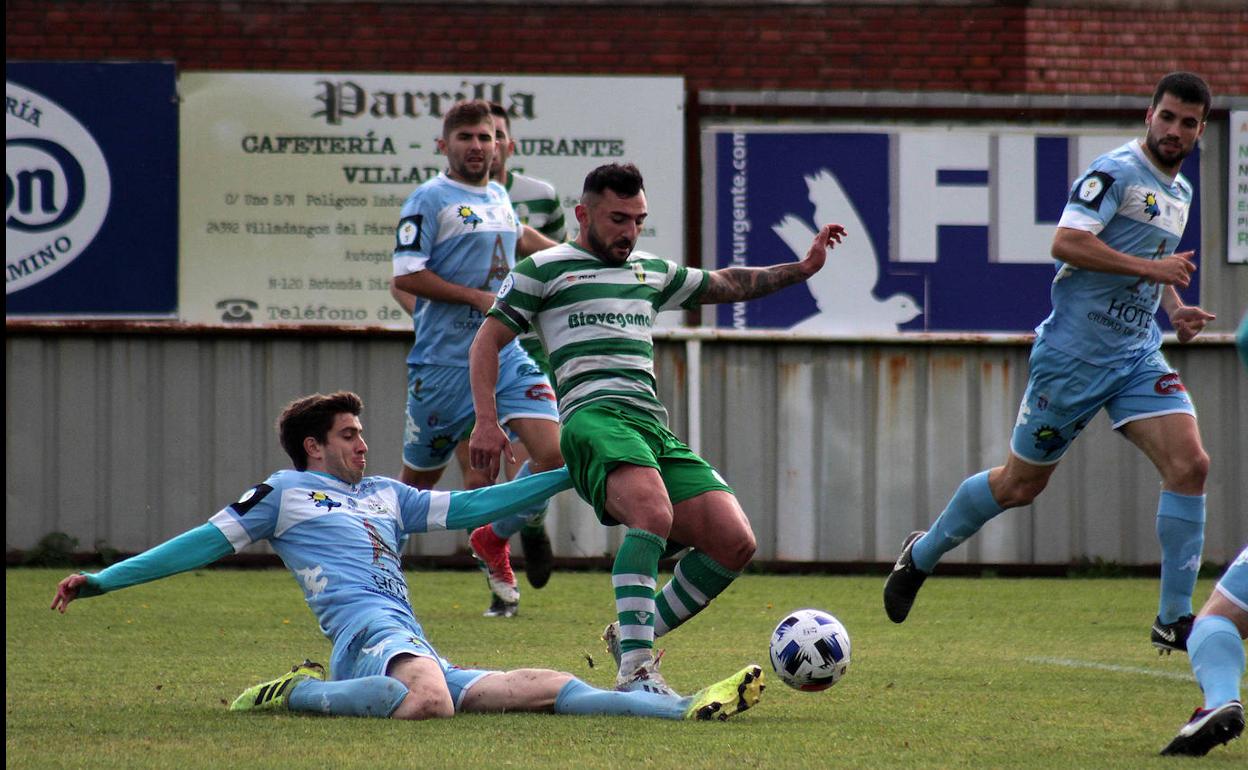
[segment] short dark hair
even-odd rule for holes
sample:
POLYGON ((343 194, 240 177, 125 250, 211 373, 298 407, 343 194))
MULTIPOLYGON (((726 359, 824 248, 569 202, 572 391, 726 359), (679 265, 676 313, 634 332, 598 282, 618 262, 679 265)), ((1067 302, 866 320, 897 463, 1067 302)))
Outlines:
POLYGON ((486 121, 493 123, 492 112, 490 103, 481 99, 457 101, 447 112, 443 120, 443 139, 448 139, 453 131, 461 125, 471 125, 486 121))
POLYGON ((1151 102, 1151 107, 1155 108, 1166 93, 1172 94, 1184 103, 1199 104, 1203 106, 1202 120, 1207 119, 1212 105, 1212 98, 1210 89, 1204 80, 1196 74, 1183 71, 1177 71, 1165 75, 1158 83, 1151 102))
POLYGON ((499 103, 491 101, 489 103, 491 115, 497 118, 501 118, 507 129, 508 133, 510 133, 511 124, 509 115, 506 109, 499 103))
POLYGON ((297 399, 288 404, 283 410, 277 424, 280 443, 291 459, 295 468, 301 471, 308 469, 308 457, 303 445, 305 437, 313 437, 318 443, 325 444, 338 414, 348 413, 357 416, 362 412, 363 402, 357 394, 347 391, 339 391, 328 395, 317 393, 297 399))
POLYGON ((622 198, 633 198, 644 189, 644 182, 641 173, 633 163, 622 164, 613 163, 600 166, 594 169, 586 176, 583 187, 582 198, 592 195, 600 195, 606 190, 610 190, 622 198))

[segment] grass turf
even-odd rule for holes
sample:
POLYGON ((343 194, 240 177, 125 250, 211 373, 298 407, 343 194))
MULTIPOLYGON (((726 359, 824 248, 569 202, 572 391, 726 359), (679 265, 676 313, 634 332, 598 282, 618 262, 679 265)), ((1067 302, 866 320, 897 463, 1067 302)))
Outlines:
MULTIPOLYGON (((1184 654, 1159 657, 1147 641, 1158 589, 1156 579, 1006 579, 937 577, 927 583, 907 623, 897 627, 886 620, 880 602, 883 577, 746 575, 689 625, 660 640, 668 682, 681 692, 690 692, 751 662, 762 663, 770 683, 759 707, 724 723, 685 723, 640 719, 523 714, 471 715, 423 723, 274 714, 231 714, 225 707, 242 689, 283 672, 305 657, 328 663, 329 650, 289 573, 281 570, 206 570, 73 603, 64 617, 47 609, 63 570, 11 569, 6 572, 6 765, 10 767, 356 767, 729 768, 733 766, 883 768, 1174 768, 1188 760, 1156 757, 1201 699, 1184 654), (782 686, 766 662, 768 635, 787 610, 808 606, 826 609, 841 618, 851 634, 854 659, 844 680, 824 693, 804 694, 782 686)), ((547 667, 566 670, 599 687, 611 687, 615 671, 597 636, 613 611, 607 574, 559 573, 541 592, 523 587, 521 614, 513 619, 482 618, 487 596, 479 574, 449 571, 408 573, 412 598, 431 641, 455 664, 480 668, 547 667)), ((1206 767, 1245 767, 1248 739, 1239 739, 1204 758, 1206 767)), ((1202 580, 1196 595, 1203 601, 1212 584, 1202 580)))

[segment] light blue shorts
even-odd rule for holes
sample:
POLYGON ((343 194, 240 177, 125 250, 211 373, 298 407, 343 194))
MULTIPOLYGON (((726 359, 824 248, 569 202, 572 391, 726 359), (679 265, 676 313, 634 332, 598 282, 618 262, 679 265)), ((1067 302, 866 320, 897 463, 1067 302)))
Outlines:
POLYGON ((1248 546, 1245 546, 1238 555, 1215 586, 1216 590, 1243 610, 1248 612, 1248 546))
POLYGON ((336 645, 331 657, 330 678, 335 681, 387 675, 390 663, 399 655, 412 655, 431 659, 439 663, 456 710, 460 709, 464 695, 476 682, 493 671, 460 668, 451 664, 439 654, 423 636, 423 629, 416 620, 396 617, 379 617, 362 626, 341 645, 336 645))
POLYGON ((1040 339, 1034 344, 1030 358, 1030 375, 1011 440, 1011 452, 1024 460, 1035 465, 1050 465, 1058 462, 1078 435, 1101 408, 1106 409, 1114 429, 1136 420, 1176 413, 1195 414, 1195 409, 1178 374, 1158 350, 1118 369, 1092 365, 1049 347, 1040 339))
MULTIPOLYGON (((414 470, 433 470, 445 467, 450 461, 456 445, 475 420, 468 368, 427 364, 408 366, 408 388, 403 453, 403 464, 414 470)), ((554 391, 546 377, 523 349, 513 343, 501 350, 496 399, 500 424, 516 419, 544 419, 558 422, 558 411, 554 391)))

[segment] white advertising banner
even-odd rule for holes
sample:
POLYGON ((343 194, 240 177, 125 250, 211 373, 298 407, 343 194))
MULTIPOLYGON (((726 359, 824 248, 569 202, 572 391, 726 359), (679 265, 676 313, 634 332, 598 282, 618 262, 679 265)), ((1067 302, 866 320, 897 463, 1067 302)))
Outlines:
POLYGON ((1231 111, 1230 116, 1228 194, 1228 261, 1234 263, 1248 263, 1248 111, 1231 111))
POLYGON ((571 238, 577 229, 572 211, 586 174, 599 164, 634 162, 645 176, 649 213, 640 248, 684 263, 684 83, 679 77, 560 77, 497 75, 218 73, 181 74, 179 316, 191 323, 314 324, 409 327, 411 322, 390 296, 387 288, 400 206, 413 189, 446 168, 435 147, 445 112, 457 99, 485 97, 508 108, 517 148, 508 168, 552 182, 562 198, 571 238))

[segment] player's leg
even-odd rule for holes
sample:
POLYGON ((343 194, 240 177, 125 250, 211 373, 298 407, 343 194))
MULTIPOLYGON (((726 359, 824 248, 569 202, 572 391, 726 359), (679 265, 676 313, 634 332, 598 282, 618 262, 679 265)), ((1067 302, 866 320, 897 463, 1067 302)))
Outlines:
POLYGON ((457 392, 458 381, 466 378, 462 372, 453 367, 420 365, 409 366, 402 462, 399 479, 408 485, 423 489, 431 489, 440 479, 454 452, 462 427, 457 425, 472 417, 470 399, 466 411, 457 392))
POLYGON ((1063 454, 1107 399, 1105 393, 1112 385, 1101 368, 1082 365, 1063 355, 1058 355, 1037 341, 1031 354, 1029 381, 1020 405, 1005 464, 970 476, 961 483, 952 498, 928 530, 910 533, 883 590, 886 613, 895 624, 905 621, 918 592, 943 555, 979 531, 988 521, 1010 508, 1029 504, 1043 491, 1063 454))
POLYGON ((600 403, 583 406, 566 419, 561 432, 561 450, 577 493, 593 507, 596 516, 606 525, 624 524, 628 529, 616 554, 612 572, 621 655, 617 687, 666 688, 656 670, 657 661, 653 658, 655 602, 658 563, 664 551, 672 521, 672 506, 658 470, 658 452, 661 443, 655 431, 663 428, 656 420, 638 412, 600 403))
POLYGON ((1161 754, 1203 755, 1215 746, 1236 738, 1244 729, 1244 715, 1240 692, 1240 684, 1245 668, 1243 639, 1248 638, 1248 548, 1245 548, 1224 575, 1201 610, 1187 641, 1191 666, 1204 695, 1204 706, 1197 710, 1161 754))
POLYGON ((1161 574, 1158 614, 1150 634, 1151 641, 1162 652, 1183 651, 1194 619, 1192 597, 1200 566, 1205 524, 1205 487, 1210 461, 1203 447, 1192 403, 1179 377, 1158 352, 1142 361, 1133 373, 1132 380, 1107 406, 1113 425, 1145 454, 1157 469, 1162 479, 1162 489, 1156 511, 1156 530, 1161 550, 1161 574))
POLYGON ((652 467, 618 463, 605 477, 605 512, 628 529, 613 561, 612 578, 619 629, 620 663, 616 686, 631 686, 636 679, 639 689, 651 689, 648 681, 653 679, 653 691, 671 693, 656 673, 657 663, 653 653, 657 612, 656 595, 658 563, 665 549, 673 518, 672 506, 658 470, 652 467))
POLYGON ((675 504, 673 525, 668 538, 694 547, 676 563, 672 579, 656 594, 655 636, 660 637, 682 624, 703 609, 739 576, 754 554, 756 542, 751 526, 735 495, 725 489, 712 489, 675 504))
POLYGON ((406 695, 390 715, 392 718, 414 720, 450 717, 454 715, 454 708, 441 663, 433 658, 408 654, 403 654, 393 658, 387 668, 388 676, 402 684, 407 690, 406 695))
MULTIPOLYGON (((509 346, 500 353, 499 374, 495 395, 500 423, 524 444, 531 459, 515 474, 517 478, 563 466, 559 445, 558 415, 554 390, 535 364, 518 346, 509 346)), ((548 502, 543 500, 539 505, 474 530, 470 539, 474 551, 487 567, 494 599, 486 615, 511 616, 516 608, 504 606, 502 613, 493 611, 500 595, 495 583, 514 585, 515 579, 510 557, 509 539, 527 525, 541 533, 545 546, 544 551, 535 547, 526 551, 526 570, 534 587, 543 587, 549 578, 551 551, 542 523, 548 502)))
POLYGON ((490 713, 524 711, 574 715, 630 716, 672 719, 723 719, 756 705, 763 689, 761 667, 751 666, 691 697, 684 697, 641 691, 609 691, 596 688, 569 674, 545 669, 522 669, 505 672, 475 672, 452 669, 447 676, 453 696, 463 687, 456 700, 460 711, 474 713, 490 713))
MULTIPOLYGON (((507 424, 521 437, 521 452, 516 455, 519 466, 510 472, 510 478, 519 478, 530 474, 561 467, 564 463, 559 446, 559 433, 557 423, 542 419, 515 419, 507 424), (521 454, 529 455, 527 459, 520 461, 521 454)), ((553 549, 545 525, 547 505, 543 504, 540 509, 527 515, 495 523, 495 532, 501 536, 507 535, 509 529, 518 525, 521 542, 525 556, 525 573, 530 584, 535 588, 543 588, 549 580, 553 567, 553 549)))

